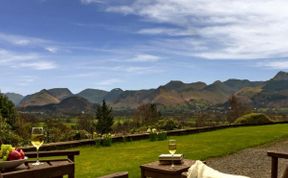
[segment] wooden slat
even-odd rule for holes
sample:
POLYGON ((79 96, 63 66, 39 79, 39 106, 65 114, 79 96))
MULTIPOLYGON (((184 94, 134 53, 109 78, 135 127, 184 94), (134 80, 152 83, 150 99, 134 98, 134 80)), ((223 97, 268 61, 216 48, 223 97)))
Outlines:
POLYGON ((271 151, 268 151, 267 154, 268 156, 280 158, 288 159, 288 153, 286 152, 271 151))
POLYGON ((98 178, 128 178, 128 172, 118 172, 116 173, 111 174, 104 176, 98 178))
MULTIPOLYGON (((43 165, 37 166, 32 166, 28 169, 23 167, 15 170, 16 171, 11 171, 2 173, 3 178, 26 178, 24 177, 31 178, 39 178, 39 177, 43 178, 60 177, 58 176, 68 175, 68 178, 74 178, 74 173, 75 169, 74 164, 71 160, 67 159, 62 159, 58 160, 51 160, 52 164, 52 165, 45 163, 43 165), (54 162, 55 164, 52 163, 54 162)), ((32 164, 32 161, 28 161, 28 164, 32 164)))
MULTIPOLYGON (((67 156, 70 160, 74 162, 74 156, 76 155, 80 155, 80 151, 78 150, 57 150, 53 151, 40 151, 39 153, 39 157, 43 157, 58 156, 67 156)), ((36 158, 37 156, 37 152, 26 152, 25 155, 26 156, 29 158, 36 158)))

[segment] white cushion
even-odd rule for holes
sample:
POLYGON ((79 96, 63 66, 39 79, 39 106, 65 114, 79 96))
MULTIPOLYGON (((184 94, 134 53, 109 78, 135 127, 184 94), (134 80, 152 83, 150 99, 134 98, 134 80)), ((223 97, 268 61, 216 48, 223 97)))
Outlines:
POLYGON ((220 172, 209 167, 202 162, 198 160, 189 168, 187 178, 249 178, 249 177, 237 175, 227 174, 220 172))

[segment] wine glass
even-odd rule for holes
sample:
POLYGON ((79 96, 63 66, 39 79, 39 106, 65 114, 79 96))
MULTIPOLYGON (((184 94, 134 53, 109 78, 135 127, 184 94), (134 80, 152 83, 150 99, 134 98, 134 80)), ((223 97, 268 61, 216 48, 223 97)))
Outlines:
POLYGON ((42 145, 44 142, 44 132, 43 127, 32 127, 32 131, 31 142, 34 147, 36 147, 37 153, 37 161, 31 165, 39 165, 44 163, 40 163, 39 158, 39 149, 42 145))
POLYGON ((168 141, 168 148, 169 152, 172 156, 172 161, 171 168, 174 168, 174 158, 173 157, 176 151, 176 140, 172 140, 172 139, 168 141))

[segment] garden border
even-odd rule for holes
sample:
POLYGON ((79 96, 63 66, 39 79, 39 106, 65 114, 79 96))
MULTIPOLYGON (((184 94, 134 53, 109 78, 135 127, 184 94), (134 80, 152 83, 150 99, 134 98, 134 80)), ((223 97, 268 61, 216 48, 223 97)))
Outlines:
MULTIPOLYGON (((184 129, 179 129, 175 130, 167 131, 167 136, 176 136, 192 134, 204 132, 212 131, 229 128, 239 127, 268 125, 283 124, 287 124, 288 122, 288 121, 280 121, 282 122, 277 122, 265 124, 256 124, 258 125, 253 124, 249 124, 249 125, 246 124, 230 125, 210 126, 194 128, 184 129)), ((79 140, 62 142, 58 142, 45 144, 41 146, 41 150, 45 151, 52 150, 62 149, 73 148, 78 146, 91 145, 95 145, 95 143, 96 139, 87 139, 83 140, 79 140)), ((119 136, 112 137, 112 142, 114 143, 118 142, 133 141, 141 140, 145 139, 149 139, 149 133, 144 133, 140 134, 135 134, 119 136)), ((25 151, 35 151, 35 148, 31 146, 27 146, 29 147, 23 147, 24 152, 25 151)), ((102 140, 99 137, 98 140, 102 140)))

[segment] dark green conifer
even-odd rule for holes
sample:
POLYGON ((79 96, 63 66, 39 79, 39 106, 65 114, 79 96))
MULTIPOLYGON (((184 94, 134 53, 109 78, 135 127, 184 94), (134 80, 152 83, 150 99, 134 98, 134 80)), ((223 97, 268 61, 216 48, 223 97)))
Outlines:
POLYGON ((102 105, 98 106, 97 109, 96 117, 97 121, 98 121, 96 125, 96 129, 98 133, 103 134, 108 133, 112 131, 113 119, 114 119, 112 113, 112 108, 107 105, 105 101, 104 99, 102 105))

